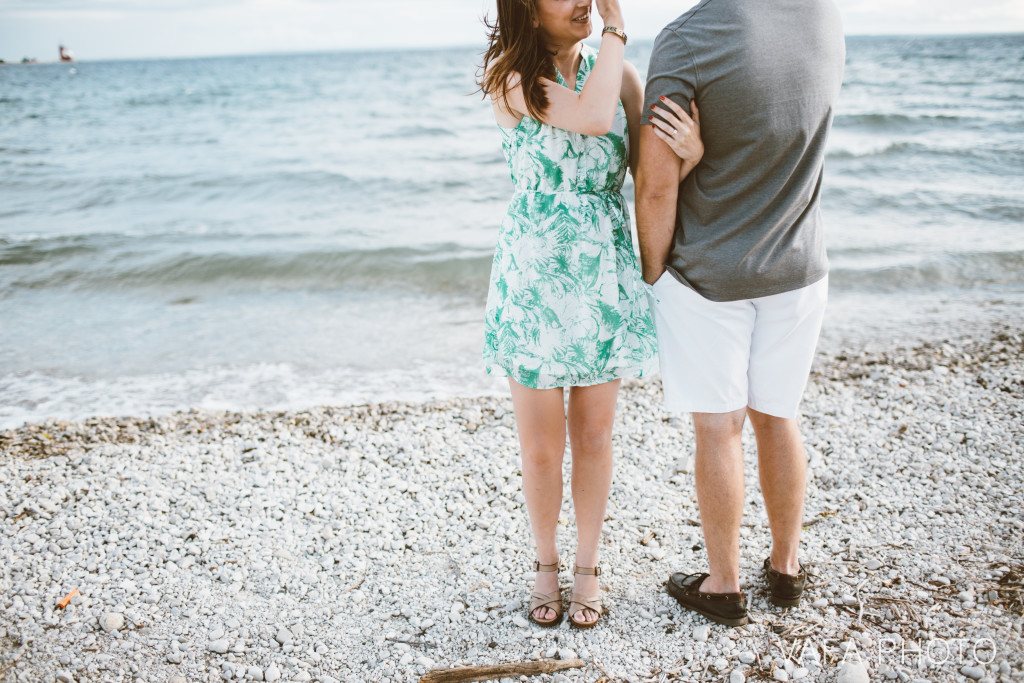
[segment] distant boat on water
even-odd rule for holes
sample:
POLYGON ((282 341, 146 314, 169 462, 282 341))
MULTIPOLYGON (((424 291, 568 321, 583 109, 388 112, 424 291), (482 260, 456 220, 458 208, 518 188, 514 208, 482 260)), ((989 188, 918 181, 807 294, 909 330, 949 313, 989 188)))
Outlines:
POLYGON ((63 45, 59 45, 59 56, 61 62, 70 62, 74 61, 73 53, 63 45))

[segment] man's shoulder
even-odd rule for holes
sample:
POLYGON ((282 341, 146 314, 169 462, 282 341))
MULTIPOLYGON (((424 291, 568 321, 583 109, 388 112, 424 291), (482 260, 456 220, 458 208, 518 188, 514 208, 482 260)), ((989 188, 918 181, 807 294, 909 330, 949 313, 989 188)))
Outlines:
POLYGON ((684 37, 686 33, 695 30, 700 30, 701 24, 710 19, 728 0, 702 0, 664 27, 661 34, 670 34, 678 38, 684 37))
POLYGON ((716 6, 729 1, 727 0, 701 0, 695 6, 666 25, 656 37, 652 52, 652 60, 667 60, 675 62, 681 58, 686 59, 688 64, 693 58, 694 49, 699 47, 708 29, 715 21, 716 6))

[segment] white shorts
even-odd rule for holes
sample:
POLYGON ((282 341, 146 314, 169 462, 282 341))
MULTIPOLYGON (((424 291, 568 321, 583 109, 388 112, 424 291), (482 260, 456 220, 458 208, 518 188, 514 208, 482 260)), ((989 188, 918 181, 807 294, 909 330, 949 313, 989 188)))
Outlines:
POLYGON ((810 371, 827 301, 828 277, 798 290, 758 298, 727 302, 716 302, 704 298, 666 271, 653 286, 647 288, 655 318, 666 410, 672 411, 710 413, 730 412, 747 407, 776 417, 795 418, 810 371))

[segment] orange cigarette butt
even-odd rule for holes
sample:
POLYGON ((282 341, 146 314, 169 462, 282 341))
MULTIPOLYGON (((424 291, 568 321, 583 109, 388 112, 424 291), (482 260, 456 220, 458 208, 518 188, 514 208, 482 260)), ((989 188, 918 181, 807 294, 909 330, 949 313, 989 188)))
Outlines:
POLYGON ((57 605, 57 609, 63 609, 67 607, 71 600, 74 596, 79 595, 79 591, 77 589, 73 589, 70 593, 63 598, 57 605))

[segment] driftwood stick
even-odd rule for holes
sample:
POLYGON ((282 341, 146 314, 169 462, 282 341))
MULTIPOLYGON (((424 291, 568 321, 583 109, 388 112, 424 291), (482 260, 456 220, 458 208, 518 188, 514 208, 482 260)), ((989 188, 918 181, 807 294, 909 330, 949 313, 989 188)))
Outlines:
POLYGON ((550 660, 494 665, 464 667, 449 669, 433 669, 419 679, 419 683, 461 683, 491 680, 505 677, 532 676, 551 673, 572 668, 581 668, 587 665, 584 661, 577 659, 557 661, 550 660))

